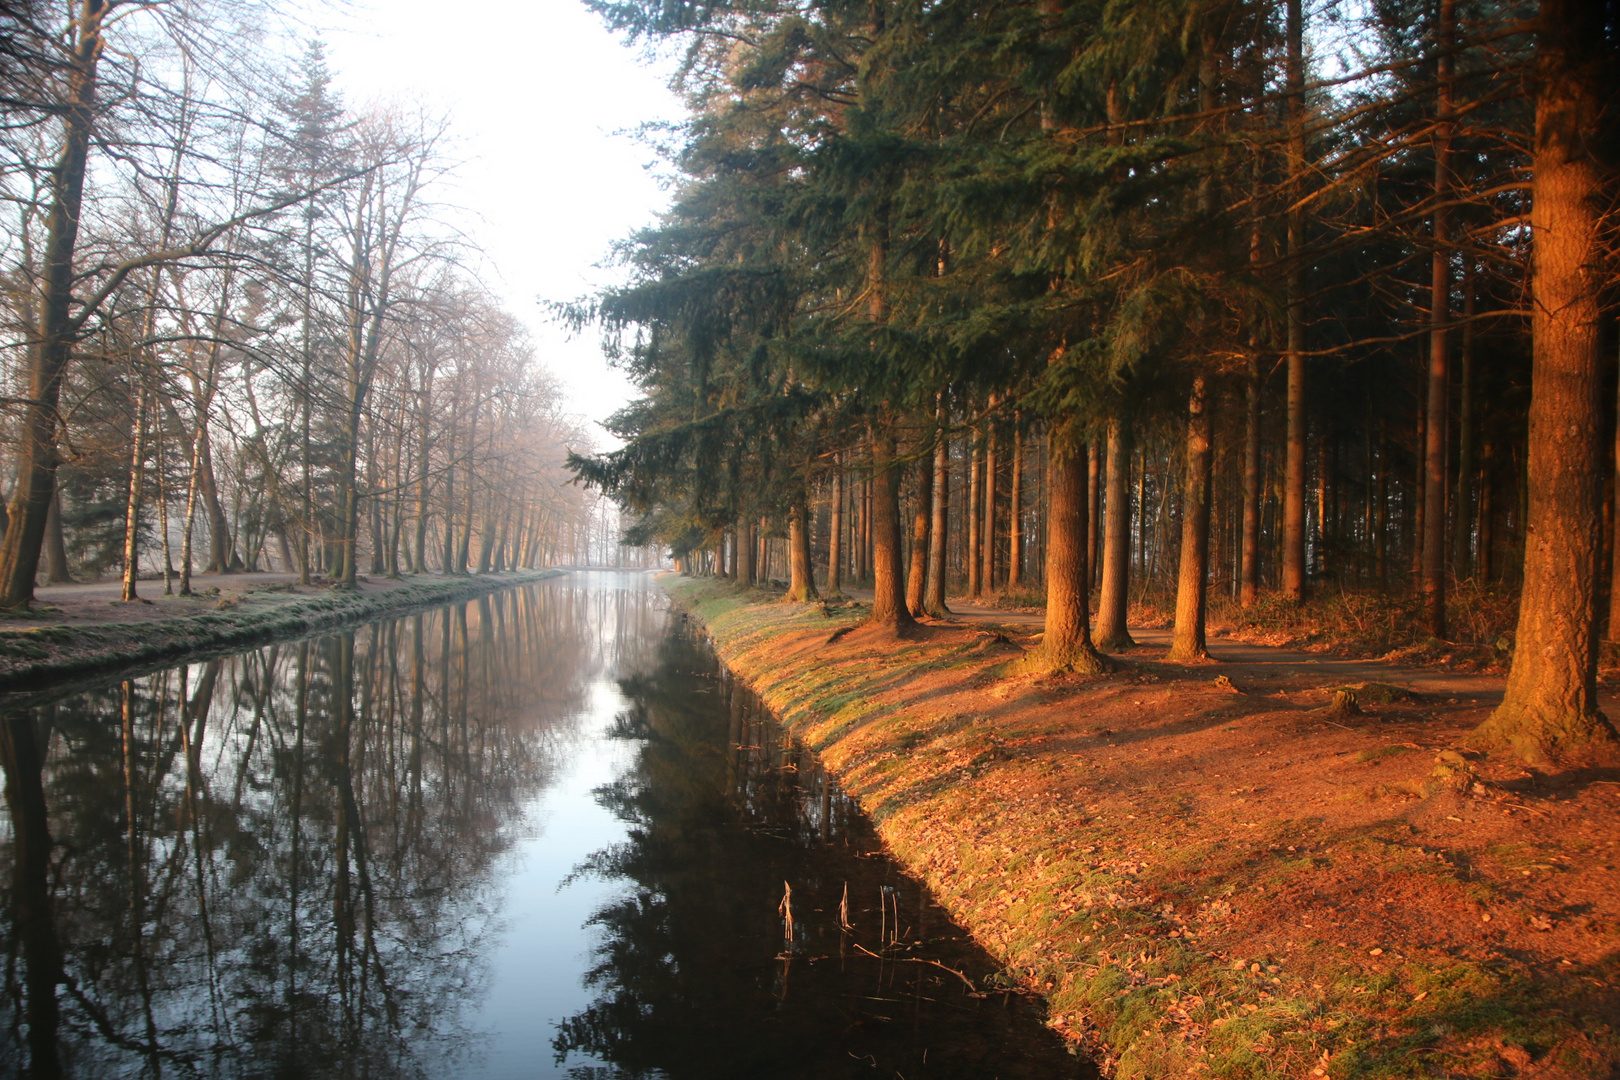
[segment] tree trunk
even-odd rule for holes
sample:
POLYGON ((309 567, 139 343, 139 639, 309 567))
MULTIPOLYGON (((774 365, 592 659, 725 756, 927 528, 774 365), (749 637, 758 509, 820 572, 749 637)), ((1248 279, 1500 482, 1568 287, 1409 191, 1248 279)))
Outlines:
MULTIPOLYGON (((1303 269, 1304 211, 1291 207, 1286 224, 1287 264, 1285 280, 1286 322, 1287 419, 1282 551, 1282 595, 1296 602, 1304 598, 1306 571, 1306 403, 1305 306, 1303 269)), ((1305 172, 1303 27, 1302 0, 1286 0, 1286 51, 1289 199, 1299 200, 1305 172)))
POLYGON ((1114 651, 1135 645, 1127 629, 1128 596, 1131 542, 1131 522, 1130 465, 1133 457, 1132 432, 1129 421, 1114 416, 1109 422, 1108 429, 1103 566, 1096 644, 1099 649, 1114 651))
POLYGON ((1604 21, 1606 6, 1571 0, 1541 0, 1537 56, 1539 87, 1534 148, 1532 310, 1533 359, 1527 471, 1537 482, 1529 487, 1523 581, 1516 645, 1502 704, 1476 732, 1476 742, 1507 745, 1526 760, 1543 761, 1616 741, 1614 730, 1598 710, 1596 687, 1595 608, 1600 525, 1603 415, 1602 292, 1612 277, 1598 270, 1604 265, 1601 208, 1610 163, 1598 158, 1606 139, 1602 123, 1615 124, 1604 21))
POLYGON ((65 545, 65 538, 61 519, 60 490, 53 492, 52 499, 47 518, 45 547, 46 571, 46 584, 60 584, 72 582, 65 545))
POLYGON ((981 475, 982 451, 978 441, 974 436, 969 466, 969 486, 968 501, 965 510, 968 526, 966 561, 967 565, 967 593, 970 598, 979 598, 983 588, 981 573, 982 559, 981 475))
POLYGON ((199 426, 197 437, 201 440, 197 447, 195 457, 201 496, 208 520, 210 560, 206 572, 227 573, 232 569, 234 561, 234 547, 229 522, 219 496, 216 476, 212 461, 211 446, 205 409, 200 411, 196 422, 199 426))
POLYGON ((930 547, 930 531, 932 520, 933 469, 930 459, 922 458, 918 470, 918 490, 912 528, 906 598, 907 609, 916 618, 927 613, 924 596, 930 547))
POLYGON ((1458 466, 1453 527, 1453 575, 1460 580, 1472 579, 1475 573, 1473 556, 1474 514, 1478 465, 1475 396, 1475 368, 1473 344, 1474 286, 1472 266, 1465 262, 1463 282, 1464 306, 1460 360, 1458 466))
POLYGON ((902 631, 916 624, 907 606, 901 556, 901 529, 898 499, 899 477, 898 466, 894 459, 894 436, 881 429, 872 433, 873 469, 871 481, 871 503, 874 598, 869 624, 902 631))
POLYGON ((1437 35, 1439 96, 1436 127, 1432 265, 1430 350, 1428 371, 1425 458, 1425 522, 1421 571, 1424 620, 1429 635, 1442 640, 1447 637, 1445 602, 1447 538, 1446 478, 1449 453, 1448 425, 1450 394, 1449 377, 1450 263, 1447 201, 1450 196, 1450 167, 1452 111, 1450 81, 1453 60, 1448 46, 1455 17, 1455 0, 1440 0, 1440 15, 1437 35))
MULTIPOLYGON (((991 420, 987 425, 985 440, 984 473, 982 485, 983 526, 981 533, 982 553, 981 588, 984 593, 994 593, 996 589, 996 520, 997 454, 995 425, 991 420)), ((997 401, 992 396, 989 404, 993 410, 997 401)))
POLYGON ((25 607, 31 603, 59 459, 56 446, 60 392, 76 336, 73 303, 74 265, 85 174, 94 120, 98 62, 102 51, 101 24, 110 7, 106 0, 84 0, 74 27, 76 36, 64 110, 62 148, 48 179, 49 207, 40 268, 38 322, 29 352, 28 404, 24 407, 16 458, 17 484, 7 511, 8 526, 0 553, 0 608, 25 607))
POLYGON ((841 461, 835 460, 832 491, 830 502, 830 527, 826 592, 829 600, 843 597, 841 586, 843 573, 844 537, 845 474, 841 461))
POLYGON ((1168 659, 1182 662, 1207 659, 1206 636, 1207 587, 1209 556, 1213 452, 1211 411, 1208 406, 1206 379, 1201 375, 1194 378, 1188 406, 1187 455, 1182 518, 1182 533, 1175 622, 1168 659))
POLYGON ((1245 422, 1243 456, 1243 497, 1240 580, 1240 605, 1244 608, 1251 608, 1258 601, 1260 574, 1260 538, 1262 486, 1261 461, 1261 379, 1258 357, 1251 357, 1245 385, 1245 422))
POLYGON ((1095 583, 1101 579, 1100 555, 1103 526, 1103 492, 1105 461, 1104 448, 1106 442, 1094 440, 1088 446, 1088 581, 1095 583))
POLYGON ((738 529, 738 582, 745 587, 753 587, 757 582, 757 542, 756 527, 751 521, 738 529))
MULTIPOLYGON (((1008 528, 1009 544, 1007 566, 1006 591, 1010 593, 1022 587, 1023 537, 1023 472, 1024 444, 1022 427, 1019 416, 1015 415, 1013 434, 1013 451, 1010 463, 1010 478, 1008 528)), ((1091 542, 1095 533, 1095 506, 1088 519, 1091 523, 1091 534, 1088 538, 1088 563, 1092 552, 1091 542)), ((1088 565, 1088 581, 1091 572, 1088 565)), ((1091 460, 1095 462, 1094 452, 1091 460)))
POLYGON ((928 563, 928 576, 925 590, 924 609, 931 617, 942 618, 950 614, 945 598, 947 569, 946 564, 949 494, 949 442, 945 428, 946 415, 941 394, 941 403, 937 406, 938 438, 933 460, 934 484, 928 563))
POLYGON ((1069 671, 1092 674, 1107 670, 1107 663, 1092 644, 1089 625, 1087 456, 1084 444, 1080 442, 1077 422, 1052 423, 1048 438, 1048 521, 1047 536, 1045 629, 1040 649, 1029 657, 1031 666, 1044 671, 1069 671))
POLYGON ((137 385, 132 422, 130 459, 131 463, 128 484, 123 558, 124 563, 121 599, 126 602, 138 600, 139 527, 145 447, 147 391, 145 373, 137 370, 135 374, 137 385))
POLYGON ((801 493, 795 500, 789 514, 789 586, 785 601, 803 603, 819 599, 819 594, 815 586, 810 544, 810 514, 807 497, 801 493))

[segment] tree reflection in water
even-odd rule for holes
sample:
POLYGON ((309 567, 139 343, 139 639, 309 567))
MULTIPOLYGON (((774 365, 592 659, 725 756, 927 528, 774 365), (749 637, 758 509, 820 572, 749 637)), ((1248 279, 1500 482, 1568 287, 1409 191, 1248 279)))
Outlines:
POLYGON ((626 601, 623 591, 551 586, 500 593, 480 601, 63 694, 12 698, 0 714, 0 748, 10 840, 0 851, 0 875, 11 883, 4 921, 4 996, 0 1003, 0 1076, 439 1076, 474 1049, 460 1019, 483 979, 482 945, 491 928, 492 870, 524 803, 546 784, 579 733, 568 727, 594 677, 639 640, 656 640, 645 598, 626 601))
POLYGON ((562 1023, 553 1044, 560 1065, 581 1055, 609 1065, 575 1065, 575 1077, 671 1078, 1024 1077, 1095 1076, 1088 1066, 1069 1056, 1028 1003, 999 993, 976 997, 950 967, 983 986, 995 967, 883 853, 868 822, 805 750, 788 741, 745 689, 726 679, 710 653, 687 633, 666 635, 653 673, 620 681, 631 706, 617 718, 614 734, 641 742, 634 768, 597 796, 627 824, 628 840, 596 854, 577 872, 619 879, 629 887, 593 917, 600 934, 589 979, 598 996, 588 1008, 562 1023), (840 925, 846 888, 849 929, 840 925), (791 920, 781 905, 788 887, 791 920))

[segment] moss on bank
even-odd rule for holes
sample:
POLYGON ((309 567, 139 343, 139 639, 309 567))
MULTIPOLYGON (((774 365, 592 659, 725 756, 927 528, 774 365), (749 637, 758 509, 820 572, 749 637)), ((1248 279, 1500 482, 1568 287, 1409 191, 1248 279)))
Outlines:
MULTIPOLYGON (((1572 856, 1612 855, 1612 810, 1589 785, 1567 810, 1504 783, 1490 795, 1415 794, 1431 755, 1390 750, 1402 714, 1368 718, 1365 731, 1320 720, 1316 699, 1294 689, 1244 695, 1146 661, 1101 680, 1032 681, 1008 676, 1018 646, 983 628, 936 629, 909 640, 862 638, 859 605, 791 605, 714 581, 664 577, 666 588, 706 626, 724 660, 822 760, 871 817, 891 850, 1019 981, 1047 998, 1050 1024, 1118 1077, 1608 1077, 1620 1054, 1615 1018, 1620 969, 1609 874, 1574 879, 1572 856), (1484 830, 1522 829, 1524 844, 1490 846, 1484 830)), ((1444 743, 1432 702, 1407 718, 1444 743)))
POLYGON ((418 608, 469 599, 508 587, 542 580, 562 573, 554 569, 467 576, 425 576, 373 591, 304 593, 275 587, 255 589, 217 609, 134 622, 112 622, 84 625, 54 624, 0 628, 0 691, 25 690, 72 677, 105 675, 112 669, 135 668, 304 636, 418 608))

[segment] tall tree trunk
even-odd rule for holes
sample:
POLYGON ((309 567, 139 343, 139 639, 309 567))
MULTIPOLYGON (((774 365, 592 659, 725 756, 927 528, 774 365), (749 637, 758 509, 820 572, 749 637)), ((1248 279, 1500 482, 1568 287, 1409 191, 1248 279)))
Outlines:
POLYGON ((124 562, 121 599, 126 602, 138 600, 139 528, 145 448, 147 388, 145 373, 137 368, 135 373, 136 391, 132 421, 130 459, 131 463, 128 483, 123 556, 124 562))
POLYGON ((1243 489, 1240 583, 1240 606, 1249 609, 1257 602, 1259 594, 1262 480, 1261 461, 1261 377, 1259 359, 1256 355, 1250 359, 1245 385, 1245 418, 1242 485, 1243 489))
POLYGON ((1464 306, 1460 360, 1458 465, 1453 532, 1453 573, 1459 580, 1472 579, 1475 573, 1473 557, 1474 513, 1478 465, 1476 419, 1476 378, 1473 342, 1474 335, 1473 318, 1475 312, 1473 271, 1470 263, 1465 262, 1463 281, 1464 306))
MULTIPOLYGON (((982 501, 983 523, 981 534, 982 551, 981 588, 985 593, 994 593, 996 589, 997 569, 996 549, 997 447, 995 424, 987 420, 985 439, 984 474, 982 485, 982 501)), ((992 412, 996 405, 996 398, 992 396, 989 403, 992 412)))
POLYGON ((869 624, 901 631, 916 624, 907 606, 901 556, 901 529, 898 497, 899 473, 895 460, 893 435, 888 433, 886 423, 881 421, 871 435, 873 461, 871 483, 874 600, 869 624))
POLYGON ((1207 659, 1206 634, 1207 588, 1209 557, 1213 453, 1211 411, 1208 406, 1206 378, 1201 375, 1195 377, 1189 399, 1187 433, 1187 455, 1182 516, 1182 533, 1175 622, 1168 658, 1176 662, 1207 659))
POLYGON ((973 444, 969 465, 969 490, 966 511, 968 528, 966 557, 967 567, 967 593, 970 598, 978 598, 983 590, 981 571, 982 563, 982 536, 981 495, 983 488, 981 480, 982 468, 982 450, 977 437, 973 436, 973 444))
MULTIPOLYGON (((1010 478, 1008 528, 1009 545, 1007 565, 1006 590, 1010 593, 1022 587, 1022 564, 1024 556, 1023 527, 1023 490, 1024 442, 1021 418, 1015 414, 1013 434, 1013 451, 1010 463, 1010 478)), ((1090 531, 1088 538, 1088 563, 1094 552, 1096 501, 1094 496, 1089 517, 1090 531)), ((1094 490, 1096 454, 1093 446, 1091 484, 1094 490)))
POLYGON ((61 499, 59 490, 53 492, 51 504, 48 512, 44 553, 46 561, 46 584, 72 583, 73 579, 70 573, 61 516, 61 499))
POLYGON ((1135 644, 1127 629, 1128 595, 1131 542, 1131 522, 1130 465, 1134 455, 1132 432, 1129 421, 1117 416, 1109 419, 1108 429, 1103 566, 1097 626, 1097 647, 1107 651, 1115 651, 1135 644))
POLYGON ((1106 444, 1104 440, 1094 440, 1088 444, 1088 580, 1094 583, 1100 580, 1101 574, 1100 558, 1103 526, 1103 493, 1105 461, 1104 448, 1106 444))
POLYGON ((1448 426, 1450 394, 1449 374, 1450 260, 1447 201, 1450 196, 1450 166, 1452 110, 1450 45, 1455 18, 1455 0, 1440 0, 1436 46, 1439 93, 1434 143, 1435 159, 1431 301, 1431 320, 1425 455, 1425 523, 1421 572, 1425 629, 1435 638, 1446 639, 1446 483, 1449 452, 1448 426))
POLYGON ((945 599, 947 567, 946 562, 949 514, 949 441, 946 430, 946 415, 943 393, 936 408, 938 435, 933 461, 934 479, 934 492, 930 533, 928 572, 924 603, 925 611, 936 619, 950 615, 945 599))
POLYGON ((830 508, 830 526, 827 579, 827 599, 834 599, 843 597, 842 589, 843 561, 845 556, 844 539, 845 474, 841 460, 835 460, 830 508))
POLYGON ((1380 588, 1387 588, 1390 551, 1389 460, 1389 445, 1386 421, 1381 416, 1378 422, 1378 452, 1379 468, 1376 492, 1378 503, 1376 510, 1376 549, 1377 577, 1380 588))
POLYGON ((914 617, 920 617, 926 614, 924 595, 930 546, 930 530, 932 521, 933 470, 931 460, 926 457, 920 461, 918 469, 918 490, 912 527, 908 576, 906 587, 906 607, 914 617))
MULTIPOLYGON (((206 572, 227 573, 233 569, 236 560, 230 525, 219 494, 206 422, 204 420, 198 458, 200 488, 209 526, 210 558, 206 572)), ((306 528, 306 549, 308 532, 306 528)))
POLYGON ((56 444, 60 393, 76 334, 73 308, 74 263, 88 153, 94 123, 98 63, 102 50, 101 24, 111 5, 105 0, 83 0, 73 26, 75 38, 62 117, 64 127, 60 154, 47 180, 49 203, 40 271, 38 321, 29 351, 28 402, 24 407, 16 456, 17 484, 8 508, 8 525, 0 552, 0 608, 25 607, 31 603, 59 459, 56 444))
POLYGON ((753 587, 757 582, 757 554, 758 544, 755 524, 751 520, 738 529, 738 582, 745 587, 753 587))
POLYGON ((1532 310, 1533 360, 1527 470, 1537 481, 1529 487, 1524 570, 1516 645, 1502 703, 1476 732, 1475 741, 1508 745, 1530 761, 1579 753, 1598 743, 1614 744, 1615 732, 1597 708, 1595 610, 1602 482, 1603 291, 1612 279, 1603 268, 1602 210, 1606 183, 1614 163, 1599 158, 1615 126, 1613 64, 1605 31, 1606 5, 1570 0, 1542 0, 1537 44, 1538 92, 1534 148, 1532 310))
POLYGON ((869 476, 864 476, 861 481, 858 497, 858 517, 855 542, 855 558, 857 583, 863 584, 870 579, 871 565, 871 482, 869 476))
MULTIPOLYGON (((1286 228, 1287 263, 1285 279, 1287 398, 1286 460, 1282 532, 1282 593, 1296 602, 1304 598, 1306 573, 1306 387, 1304 266, 1303 260, 1305 213, 1296 206, 1288 210, 1286 228)), ((1301 0, 1286 0, 1286 45, 1288 199, 1296 204, 1301 197, 1305 170, 1303 19, 1301 0)))
POLYGON ((789 587, 785 601, 802 603, 820 599, 815 585, 810 543, 811 519, 807 496, 801 492, 795 499, 789 514, 789 587))
POLYGON ((1087 534, 1088 498, 1086 481, 1087 455, 1075 420, 1051 424, 1048 439, 1048 509, 1045 627, 1041 645, 1028 661, 1036 670, 1100 673, 1108 666, 1093 644, 1090 633, 1087 534))

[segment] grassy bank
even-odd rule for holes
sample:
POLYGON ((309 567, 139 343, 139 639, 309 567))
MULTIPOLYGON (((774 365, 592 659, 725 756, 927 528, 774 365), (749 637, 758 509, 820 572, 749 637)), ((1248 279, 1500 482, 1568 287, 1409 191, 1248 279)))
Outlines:
POLYGON ((1359 707, 1332 706, 1336 687, 1233 665, 1167 665, 1160 650, 1132 649, 1117 672, 1096 679, 1012 677, 1011 662, 1035 641, 1028 630, 932 623, 902 641, 856 629, 860 608, 783 604, 711 581, 663 578, 672 593, 705 624, 724 659, 822 759, 876 822, 887 845, 1018 979, 1047 998, 1050 1024, 1118 1077, 1605 1077, 1620 1063, 1620 849, 1620 773, 1595 768, 1547 775, 1466 751, 1461 740, 1485 713, 1482 705, 1427 699, 1384 684, 1358 686, 1359 707))
POLYGON ((503 588, 556 576, 561 571, 541 570, 469 576, 420 576, 401 581, 371 582, 352 592, 276 585, 188 598, 167 598, 139 610, 140 619, 77 624, 52 617, 61 613, 51 606, 0 624, 0 691, 28 688, 61 679, 100 674, 112 668, 137 666, 261 644, 344 626, 401 611, 476 597, 503 588))

